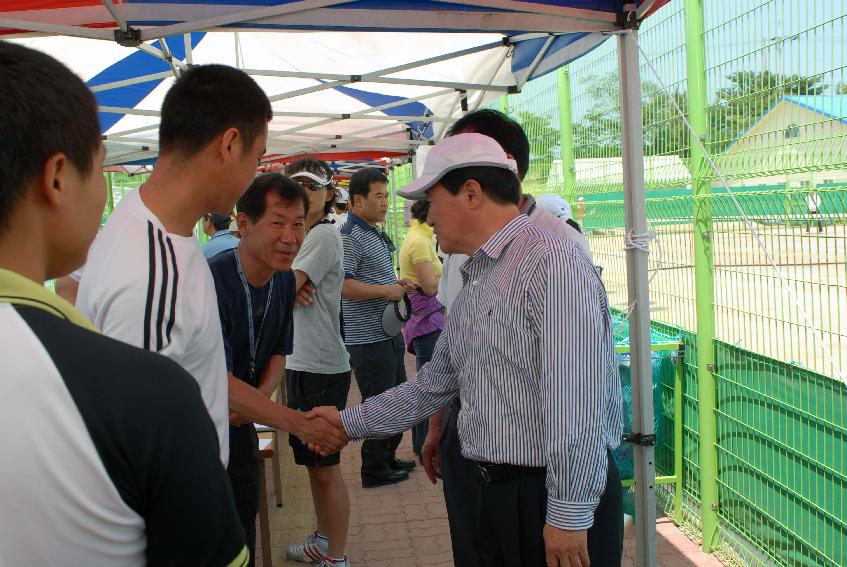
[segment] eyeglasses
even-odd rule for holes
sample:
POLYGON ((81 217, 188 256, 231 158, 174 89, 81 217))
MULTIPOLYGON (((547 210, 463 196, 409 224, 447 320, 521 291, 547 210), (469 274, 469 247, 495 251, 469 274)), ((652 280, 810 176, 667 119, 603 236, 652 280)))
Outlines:
POLYGON ((301 181, 300 183, 306 190, 314 192, 324 189, 331 189, 333 185, 329 184, 325 185, 319 184, 315 182, 305 181, 301 181))

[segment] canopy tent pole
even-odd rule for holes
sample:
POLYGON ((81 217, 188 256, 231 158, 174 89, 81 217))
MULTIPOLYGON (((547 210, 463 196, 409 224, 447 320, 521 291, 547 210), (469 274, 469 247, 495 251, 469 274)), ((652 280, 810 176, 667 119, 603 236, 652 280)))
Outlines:
POLYGON ((395 167, 393 163, 389 167, 390 176, 391 198, 391 203, 390 207, 391 215, 391 227, 393 235, 393 241, 396 248, 394 252, 395 261, 399 271, 399 233, 397 223, 396 209, 397 199, 397 189, 395 167))
POLYGON ((621 103, 621 125, 627 242, 626 258, 627 272, 628 303, 630 307, 629 328, 631 359, 633 445, 635 458, 636 520, 636 565, 644 567, 656 565, 655 525, 656 515, 654 443, 655 439, 652 394, 652 373, 648 268, 648 251, 646 246, 637 242, 647 238, 646 197, 644 185, 643 136, 640 89, 640 76, 637 31, 633 29, 618 36, 621 103))

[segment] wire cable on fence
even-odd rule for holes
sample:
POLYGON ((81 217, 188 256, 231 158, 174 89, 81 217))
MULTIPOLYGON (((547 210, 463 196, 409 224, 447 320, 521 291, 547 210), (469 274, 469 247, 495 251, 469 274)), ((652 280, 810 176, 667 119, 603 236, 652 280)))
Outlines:
POLYGON ((744 222, 750 231, 759 247, 764 253, 767 260, 777 275, 781 286, 788 294, 792 302, 813 334, 815 342, 832 367, 835 378, 847 385, 847 378, 835 361, 830 348, 826 343, 821 333, 799 301, 795 291, 774 259, 755 226, 746 213, 726 180, 678 104, 676 98, 665 83, 640 43, 636 42, 639 50, 649 68, 685 125, 686 129, 690 132, 691 138, 702 152, 709 166, 718 178, 721 186, 729 196, 733 204, 740 214, 744 222))

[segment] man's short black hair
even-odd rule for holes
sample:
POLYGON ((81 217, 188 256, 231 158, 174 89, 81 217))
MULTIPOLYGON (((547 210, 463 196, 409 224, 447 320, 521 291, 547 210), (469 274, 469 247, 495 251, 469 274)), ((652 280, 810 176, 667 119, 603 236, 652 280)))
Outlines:
POLYGON ((237 211, 245 213, 252 223, 258 222, 266 212, 267 198, 268 193, 274 192, 285 202, 293 203, 299 200, 304 204, 304 215, 308 215, 309 209, 309 200, 305 190, 301 184, 287 176, 277 173, 268 173, 256 177, 236 205, 237 211))
POLYGON ((477 133, 485 135, 497 141, 507 154, 511 154, 516 162, 520 179, 523 180, 528 171, 529 165, 530 145, 527 137, 523 129, 518 122, 510 118, 500 111, 489 109, 482 109, 466 114, 451 125, 446 136, 451 136, 461 133, 477 133))
POLYGON ((7 229, 14 209, 26 193, 26 188, 31 179, 40 175, 47 160, 56 153, 63 153, 83 176, 101 173, 92 171, 94 158, 101 145, 101 135, 95 98, 81 79, 62 64, 46 54, 17 44, 0 41, 0 119, 3 123, 3 138, 0 142, 0 231, 7 229))
POLYGON ((473 179, 478 182, 487 196, 495 202, 501 204, 518 204, 521 196, 521 189, 519 180, 512 171, 500 168, 481 166, 472 166, 453 170, 445 175, 440 182, 452 195, 456 195, 467 180, 473 179))
POLYGON ((388 184, 388 179, 384 173, 377 169, 371 168, 356 171, 351 177, 348 190, 349 194, 349 203, 353 203, 354 196, 359 195, 366 199, 369 194, 371 189, 371 184, 375 182, 388 184))
MULTIPOLYGON (((290 176, 300 172, 309 172, 329 180, 333 179, 333 169, 324 161, 310 156, 306 156, 298 159, 288 165, 285 170, 287 175, 290 176)), ((324 215, 329 214, 333 208, 334 199, 325 202, 323 211, 324 215)), ((335 189, 331 184, 328 190, 335 194, 335 189)))
POLYGON ((165 96, 161 111, 161 121, 159 129, 159 150, 161 154, 176 152, 188 156, 195 155, 215 138, 229 128, 238 128, 246 150, 252 146, 272 117, 271 105, 266 95, 255 81, 243 71, 224 65, 211 64, 192 67, 181 75, 165 96))
POLYGON ((229 215, 222 215, 212 213, 204 215, 205 219, 210 221, 212 225, 215 229, 219 231, 224 230, 228 230, 232 220, 229 215))
POLYGON ((426 223, 430 208, 430 201, 425 199, 426 200, 418 200, 413 202, 410 208, 410 212, 413 218, 417 220, 422 223, 426 223))

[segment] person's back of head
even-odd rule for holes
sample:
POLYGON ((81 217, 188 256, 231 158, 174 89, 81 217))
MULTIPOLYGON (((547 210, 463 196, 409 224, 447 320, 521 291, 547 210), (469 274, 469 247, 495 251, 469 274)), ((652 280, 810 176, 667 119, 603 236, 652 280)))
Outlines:
POLYGON ((45 241, 44 279, 70 273, 84 262, 87 250, 97 231, 106 197, 105 184, 100 168, 102 145, 95 98, 81 79, 52 57, 21 45, 0 41, 0 115, 3 121, 3 140, 0 144, 0 242, 12 246, 24 244, 7 241, 16 237, 15 225, 26 222, 27 238, 45 241), (25 207, 30 218, 20 218, 25 207))
POLYGON ((485 135, 497 141, 505 151, 517 163, 517 174, 522 181, 528 172, 529 163, 530 147, 528 139, 520 124, 499 111, 491 109, 482 109, 466 114, 450 126, 447 132, 447 137, 465 133, 477 133, 485 135))
POLYGON ((419 200, 413 202, 410 208, 411 217, 424 225, 426 223, 430 208, 430 200, 419 200))
POLYGON ((166 94, 161 110, 161 120, 159 130, 159 155, 177 154, 188 158, 198 153, 219 135, 230 128, 236 128, 240 133, 244 147, 251 147, 259 135, 263 133, 272 116, 271 105, 263 90, 253 79, 241 70, 223 65, 212 64, 192 67, 183 73, 166 94))
POLYGON ((230 215, 224 215, 213 213, 207 214, 204 220, 208 220, 214 230, 213 234, 221 231, 228 230, 232 219, 230 215))

